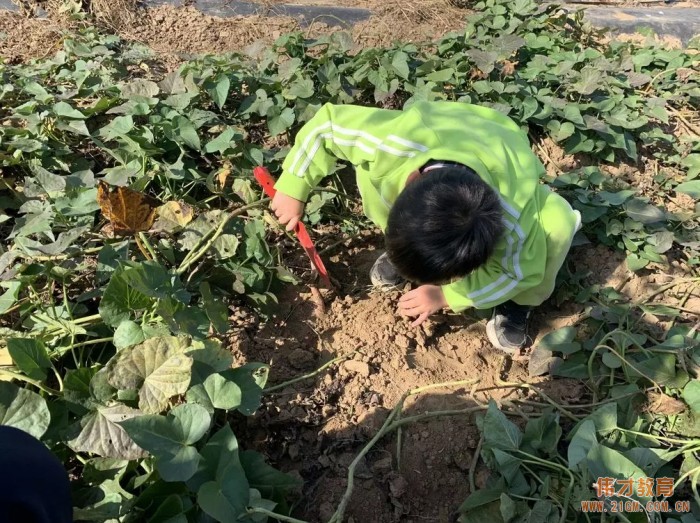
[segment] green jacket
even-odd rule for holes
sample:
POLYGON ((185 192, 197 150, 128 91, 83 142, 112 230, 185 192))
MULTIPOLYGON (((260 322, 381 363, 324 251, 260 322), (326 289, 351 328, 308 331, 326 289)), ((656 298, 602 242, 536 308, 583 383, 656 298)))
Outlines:
POLYGON ((541 193, 538 179, 544 172, 543 166, 531 149, 526 134, 508 117, 490 108, 455 102, 418 102, 405 111, 327 104, 300 130, 283 166, 283 173, 275 186, 280 192, 305 202, 311 191, 332 168, 337 158, 354 164, 365 215, 384 231, 391 206, 403 188, 410 173, 432 160, 459 162, 470 167, 501 195, 506 232, 491 257, 483 266, 464 277, 442 287, 448 304, 456 312, 468 307, 490 308, 538 285, 544 280, 547 251, 545 232, 539 219, 541 193))

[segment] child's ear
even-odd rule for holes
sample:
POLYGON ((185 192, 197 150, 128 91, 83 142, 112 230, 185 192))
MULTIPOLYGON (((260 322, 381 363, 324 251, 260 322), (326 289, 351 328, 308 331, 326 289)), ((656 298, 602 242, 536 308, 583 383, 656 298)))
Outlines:
POLYGON ((421 174, 420 170, 417 169, 410 173, 405 183, 405 186, 407 186, 418 178, 421 174))

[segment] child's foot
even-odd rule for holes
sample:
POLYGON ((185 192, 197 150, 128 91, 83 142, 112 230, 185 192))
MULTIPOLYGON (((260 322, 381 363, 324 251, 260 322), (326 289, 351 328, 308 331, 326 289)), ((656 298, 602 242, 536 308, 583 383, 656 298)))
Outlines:
POLYGON ((529 319, 531 314, 531 308, 526 306, 522 306, 510 301, 509 301, 494 308, 492 319, 487 324, 487 335, 490 341, 495 347, 500 349, 509 354, 513 354, 527 345, 528 339, 527 331, 529 319))
POLYGON ((386 253, 383 253, 375 262, 370 271, 370 279, 372 284, 376 287, 386 289, 396 287, 405 281, 398 273, 389 259, 386 253))

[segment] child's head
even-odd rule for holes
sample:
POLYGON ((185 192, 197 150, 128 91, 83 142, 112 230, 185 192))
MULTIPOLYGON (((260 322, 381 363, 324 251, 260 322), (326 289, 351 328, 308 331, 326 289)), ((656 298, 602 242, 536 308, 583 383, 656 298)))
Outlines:
POLYGON ((438 283, 466 275, 486 262, 503 232, 502 210, 497 193, 472 170, 464 165, 446 164, 423 173, 414 181, 410 182, 399 195, 390 211, 386 233, 386 247, 389 258, 400 274, 411 280, 424 283, 438 283))

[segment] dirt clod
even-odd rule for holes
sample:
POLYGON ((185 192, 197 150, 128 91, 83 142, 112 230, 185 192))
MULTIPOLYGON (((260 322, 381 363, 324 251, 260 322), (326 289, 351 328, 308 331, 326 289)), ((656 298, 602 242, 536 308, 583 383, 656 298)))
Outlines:
POLYGON ((313 367, 316 359, 314 354, 310 352, 303 349, 294 349, 288 356, 289 363, 294 369, 303 370, 307 370, 313 367))
POLYGON ((364 362, 355 360, 349 360, 343 363, 343 368, 351 373, 355 373, 363 377, 370 377, 370 368, 368 364, 364 362))

